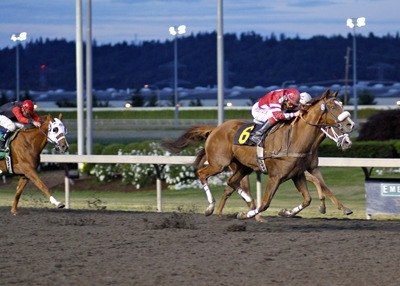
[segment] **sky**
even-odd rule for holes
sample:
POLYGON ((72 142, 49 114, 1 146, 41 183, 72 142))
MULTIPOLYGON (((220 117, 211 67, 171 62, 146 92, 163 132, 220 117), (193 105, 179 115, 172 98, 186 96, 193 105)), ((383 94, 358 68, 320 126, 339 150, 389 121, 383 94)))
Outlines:
MULTIPOLYGON (((371 32, 377 36, 381 36, 389 34, 394 35, 400 31, 400 0, 395 0, 223 0, 223 33, 237 33, 254 32, 262 36, 269 36, 273 33, 277 36, 284 33, 286 37, 298 37, 306 39, 318 35, 332 36, 337 35, 346 36, 353 31, 346 26, 346 18, 366 17, 367 26, 357 29, 357 33, 367 36, 371 32)), ((168 31, 170 26, 187 25, 187 34, 193 34, 217 31, 217 0, 92 0, 92 36, 98 45, 120 43, 124 41, 131 43, 153 40, 173 40, 168 31)), ((76 36, 76 0, 0 0, 0 49, 7 47, 13 47, 15 43, 10 38, 13 33, 28 32, 28 41, 39 39, 65 39, 69 41, 74 41, 76 36)), ((83 18, 83 39, 85 39, 86 23, 86 10, 87 0, 82 0, 83 18)))

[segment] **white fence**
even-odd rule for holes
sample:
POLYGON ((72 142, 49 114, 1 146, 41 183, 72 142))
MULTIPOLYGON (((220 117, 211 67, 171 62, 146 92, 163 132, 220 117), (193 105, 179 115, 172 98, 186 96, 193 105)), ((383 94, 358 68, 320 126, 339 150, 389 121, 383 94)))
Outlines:
MULTIPOLYGON (((144 164, 153 164, 156 169, 159 165, 172 164, 187 165, 192 164, 195 158, 194 156, 156 156, 122 155, 55 155, 41 154, 41 162, 56 163, 111 163, 144 164)), ((319 166, 324 167, 368 167, 391 168, 400 168, 400 159, 376 158, 347 158, 325 157, 319 157, 319 166)), ((162 212, 161 179, 157 178, 156 186, 157 196, 157 211, 162 212)), ((65 176, 65 202, 66 208, 70 208, 70 191, 69 178, 65 176)), ((261 200, 261 184, 259 176, 256 186, 257 190, 257 206, 261 200)))

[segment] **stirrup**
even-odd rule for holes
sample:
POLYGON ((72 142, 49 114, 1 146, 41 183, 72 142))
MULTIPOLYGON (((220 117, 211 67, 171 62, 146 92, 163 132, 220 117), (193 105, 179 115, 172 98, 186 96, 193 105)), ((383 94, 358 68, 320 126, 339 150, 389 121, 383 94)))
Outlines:
POLYGON ((250 136, 249 140, 255 144, 257 145, 261 144, 262 140, 262 137, 257 137, 254 135, 252 136, 250 136))
POLYGON ((262 146, 257 145, 257 148, 256 153, 257 163, 261 172, 265 174, 269 173, 267 171, 267 170, 264 159, 264 147, 262 146))

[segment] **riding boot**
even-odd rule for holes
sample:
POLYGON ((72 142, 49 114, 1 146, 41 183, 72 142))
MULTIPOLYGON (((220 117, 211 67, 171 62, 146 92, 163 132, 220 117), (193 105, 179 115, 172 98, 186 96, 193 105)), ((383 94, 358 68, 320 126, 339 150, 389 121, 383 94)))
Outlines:
POLYGON ((0 140, 0 150, 3 150, 4 152, 6 141, 7 143, 7 139, 11 136, 12 132, 13 131, 7 130, 4 134, 2 138, 0 140))
POLYGON ((258 130, 248 139, 250 140, 258 145, 260 145, 262 140, 263 134, 265 134, 266 131, 270 129, 273 125, 270 121, 266 121, 259 130, 258 130))

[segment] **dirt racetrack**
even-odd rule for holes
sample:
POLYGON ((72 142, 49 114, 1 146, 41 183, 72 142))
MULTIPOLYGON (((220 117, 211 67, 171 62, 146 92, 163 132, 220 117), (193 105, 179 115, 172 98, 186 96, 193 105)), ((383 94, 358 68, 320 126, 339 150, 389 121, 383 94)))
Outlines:
POLYGON ((0 285, 176 285, 353 285, 400 285, 399 265, 400 249, 400 220, 385 221, 338 219, 315 219, 267 217, 267 223, 258 223, 253 220, 239 221, 231 216, 215 217, 206 217, 201 214, 70 210, 20 208, 18 216, 11 216, 9 207, 0 207, 0 285))

